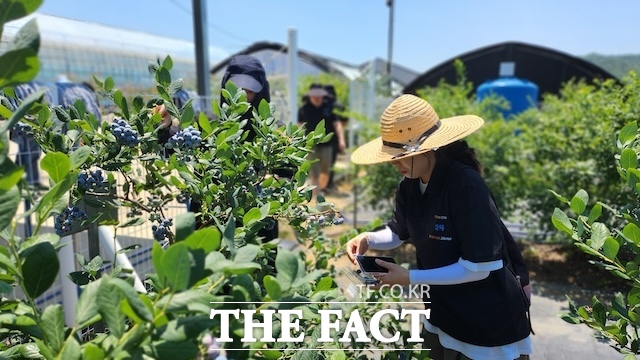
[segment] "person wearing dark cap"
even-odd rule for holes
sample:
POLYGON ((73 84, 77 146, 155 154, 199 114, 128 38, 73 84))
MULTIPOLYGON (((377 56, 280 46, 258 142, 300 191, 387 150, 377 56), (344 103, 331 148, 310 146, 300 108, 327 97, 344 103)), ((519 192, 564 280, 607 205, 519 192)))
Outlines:
MULTIPOLYGON (((222 80, 222 87, 223 89, 230 80, 236 87, 241 88, 247 93, 247 100, 251 105, 252 108, 257 108, 260 103, 263 99, 270 103, 270 90, 269 83, 266 78, 266 73, 262 64, 256 57, 248 55, 236 55, 230 60, 222 80)), ((247 141, 252 141, 256 135, 252 125, 253 120, 252 109, 250 108, 242 115, 242 120, 248 119, 249 120, 243 129, 248 132, 247 141)), ((227 101, 221 96, 220 104, 227 101)))
POLYGON ((327 91, 319 84, 312 84, 305 98, 308 99, 299 110, 298 118, 298 122, 306 127, 307 134, 314 131, 318 124, 324 120, 325 134, 333 134, 330 140, 326 143, 316 145, 315 150, 310 156, 310 160, 318 160, 311 165, 310 177, 312 184, 316 186, 314 190, 314 195, 324 191, 328 185, 332 163, 334 148, 336 143, 338 151, 343 152, 346 147, 341 121, 332 112, 332 108, 326 105, 324 100, 327 95, 327 91))

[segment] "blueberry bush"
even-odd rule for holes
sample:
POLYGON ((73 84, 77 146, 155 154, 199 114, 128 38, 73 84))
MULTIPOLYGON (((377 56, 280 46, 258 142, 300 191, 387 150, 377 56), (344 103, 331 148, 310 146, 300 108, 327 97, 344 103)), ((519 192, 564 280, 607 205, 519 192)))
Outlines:
POLYGON ((617 133, 616 142, 619 151, 613 162, 622 181, 618 182, 621 195, 632 196, 636 199, 621 207, 598 201, 590 207, 590 194, 582 188, 570 199, 555 193, 556 198, 562 202, 566 209, 555 208, 552 217, 552 224, 566 236, 568 235, 579 249, 592 257, 591 263, 625 280, 628 284, 628 288, 614 294, 610 304, 594 296, 590 305, 578 306, 569 298, 569 313, 563 317, 565 321, 574 324, 584 324, 597 331, 605 338, 611 340, 616 349, 625 355, 625 359, 636 359, 636 355, 640 353, 640 334, 638 330, 640 323, 640 220, 640 171, 638 167, 638 154, 640 150, 637 120, 628 124, 617 133), (609 212, 614 221, 603 222, 604 212, 609 212))
MULTIPOLYGON (((0 60, 0 187, 0 359, 150 359, 192 359, 209 351, 202 340, 220 333, 220 318, 210 319, 210 309, 300 309, 305 315, 300 324, 308 336, 303 343, 245 343, 243 320, 232 319, 229 326, 233 342, 227 345, 229 359, 324 359, 367 358, 366 348, 385 345, 338 342, 318 344, 319 324, 318 308, 338 308, 347 313, 358 308, 365 319, 383 305, 347 304, 334 279, 336 271, 328 262, 340 253, 338 244, 322 235, 322 228, 345 222, 340 213, 320 196, 312 207, 311 187, 305 184, 310 164, 305 157, 317 143, 327 140, 322 125, 308 135, 294 124, 280 126, 273 116, 273 108, 264 101, 254 110, 251 125, 240 118, 249 108, 245 93, 231 84, 221 90, 225 104, 212 103, 213 118, 204 113, 195 114, 191 101, 178 109, 171 96, 181 89, 183 80, 171 78, 172 59, 168 57, 149 66, 150 75, 156 79, 158 95, 125 97, 110 77, 95 80, 99 92, 116 104, 115 120, 102 122, 87 112, 82 101, 67 109, 44 103, 44 88, 12 104, 13 86, 32 80, 37 73, 39 37, 35 20, 22 28, 0 60), (139 293, 134 289, 132 274, 117 266, 109 272, 102 270, 104 259, 76 257, 82 271, 62 275, 70 277, 81 289, 73 323, 66 323, 62 306, 58 304, 41 309, 34 301, 52 285, 61 269, 57 254, 61 237, 85 230, 89 224, 110 225, 118 229, 134 226, 151 228, 155 241, 152 250, 153 273, 145 274, 147 293, 139 293), (39 166, 49 177, 49 185, 36 189, 23 179, 25 170, 10 159, 8 133, 12 129, 32 136, 45 154, 39 166), (275 222, 285 222, 293 227, 301 244, 308 244, 308 250, 293 252, 278 247, 278 241, 265 241, 259 231, 274 226, 275 222), (171 202, 200 204, 195 210, 170 218, 165 210, 171 202), (27 214, 35 219, 35 229, 30 237, 20 237, 16 227, 27 214), (124 221, 107 215, 115 209, 124 209, 128 217, 124 221), (24 197, 32 206, 25 214, 17 212, 24 197), (16 287, 22 290, 25 299, 7 298, 16 287), (82 337, 82 330, 98 325, 103 329, 82 337), (292 173, 290 180, 273 174, 284 168, 292 173), (255 139, 247 141, 247 129, 255 131, 255 139), (296 351, 323 347, 342 350, 296 351), (162 108, 173 118, 167 125, 162 108), (160 139, 174 128, 166 142, 160 139), (52 220, 56 233, 47 230, 52 220)), ((42 1, 0 0, 4 22, 23 17, 36 10, 42 1)), ((383 359, 398 359, 400 351, 385 351, 383 359)), ((274 337, 280 337, 280 318, 274 318, 274 337)), ((392 330, 405 325, 392 320, 384 325, 392 330)), ((406 341, 397 348, 409 347, 406 341)))

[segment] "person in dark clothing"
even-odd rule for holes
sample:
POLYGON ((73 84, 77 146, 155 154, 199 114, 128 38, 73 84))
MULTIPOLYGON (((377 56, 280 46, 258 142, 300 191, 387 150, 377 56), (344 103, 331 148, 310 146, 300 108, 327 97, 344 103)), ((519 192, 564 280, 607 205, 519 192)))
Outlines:
MULTIPOLYGON (((329 84, 324 86, 324 88, 327 92, 327 96, 325 98, 325 103, 331 110, 333 116, 339 120, 342 124, 343 131, 345 123, 348 121, 348 118, 341 116, 336 112, 341 112, 345 110, 344 105, 337 101, 337 96, 336 91, 334 85, 329 84)), ((340 150, 337 142, 335 142, 333 147, 333 151, 331 163, 331 167, 329 179, 326 190, 328 191, 332 191, 336 190, 336 186, 334 182, 334 177, 335 173, 334 168, 337 158, 338 154, 342 154, 345 152, 340 150)))
POLYGON ((356 164, 372 164, 390 162, 405 177, 398 187, 396 194, 396 205, 392 218, 384 229, 358 235, 346 244, 348 257, 353 261, 356 255, 364 254, 369 248, 384 250, 396 248, 407 241, 415 245, 417 269, 408 270, 402 266, 376 259, 378 265, 387 269, 389 273, 377 277, 381 285, 399 285, 428 284, 429 290, 424 299, 426 307, 430 309, 430 316, 423 320, 425 341, 424 348, 431 349, 428 355, 433 359, 490 359, 502 360, 525 359, 532 353, 529 302, 515 271, 527 271, 513 265, 521 260, 509 243, 514 241, 506 232, 490 192, 481 176, 481 168, 474 151, 461 139, 479 129, 485 122, 473 114, 439 119, 434 109, 424 100, 412 95, 403 95, 395 100, 384 112, 380 121, 382 136, 358 148, 350 158, 356 164))
POLYGON ((322 193, 328 185, 334 150, 336 144, 339 151, 343 152, 346 146, 342 129, 342 124, 338 118, 332 113, 332 108, 326 105, 325 100, 327 92, 322 85, 316 84, 312 84, 306 96, 308 100, 303 105, 299 111, 298 118, 298 122, 306 127, 307 134, 314 131, 318 124, 324 120, 325 130, 325 134, 333 134, 330 140, 326 143, 316 145, 315 150, 310 156, 310 160, 318 160, 312 164, 310 174, 310 179, 313 185, 315 185, 314 194, 322 193))
MULTIPOLYGON (((253 121, 252 108, 257 108, 262 100, 270 102, 270 88, 269 83, 266 78, 266 73, 262 64, 257 58, 249 55, 236 55, 231 59, 223 76, 222 81, 222 89, 230 81, 237 87, 243 89, 247 95, 247 101, 252 105, 242 116, 242 120, 249 120, 243 129, 248 133, 246 141, 253 141, 256 135, 252 125, 253 121)), ((226 101, 221 94, 221 104, 226 101)))
MULTIPOLYGON (((247 100, 252 106, 242 115, 241 120, 248 120, 243 129, 248 133, 244 141, 251 142, 255 139, 256 133, 252 125, 254 121, 253 116, 253 108, 257 108, 263 99, 268 102, 270 101, 269 85, 264 68, 258 59, 252 56, 246 55, 237 55, 231 59, 222 79, 222 89, 230 81, 237 87, 243 89, 247 95, 247 100)), ((262 237, 264 241, 272 240, 278 237, 279 230, 277 221, 272 221, 273 226, 263 228, 258 232, 258 236, 262 237)), ((293 173, 291 169, 279 169, 274 171, 275 175, 282 177, 291 177, 293 173)), ((190 201, 189 210, 193 212, 200 212, 202 208, 202 203, 195 201, 190 201)), ((202 226, 201 219, 196 219, 196 229, 202 226)), ((221 104, 226 101, 221 95, 221 104)))

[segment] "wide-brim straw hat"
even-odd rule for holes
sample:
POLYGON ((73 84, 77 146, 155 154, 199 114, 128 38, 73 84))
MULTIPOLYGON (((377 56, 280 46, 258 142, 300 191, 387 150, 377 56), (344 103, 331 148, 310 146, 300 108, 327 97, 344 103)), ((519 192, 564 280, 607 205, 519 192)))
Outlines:
POLYGON ((463 138, 479 129, 484 123, 483 119, 474 115, 463 115, 440 119, 435 111, 428 102, 414 95, 402 95, 393 101, 385 110, 380 120, 381 132, 382 136, 367 143, 357 148, 351 155, 351 161, 357 164, 374 164, 388 162, 424 153, 441 147, 463 138))

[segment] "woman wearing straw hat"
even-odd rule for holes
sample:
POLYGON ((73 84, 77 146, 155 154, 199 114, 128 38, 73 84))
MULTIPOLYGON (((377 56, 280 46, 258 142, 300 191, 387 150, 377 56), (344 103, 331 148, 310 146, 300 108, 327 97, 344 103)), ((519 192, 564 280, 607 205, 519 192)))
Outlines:
POLYGON ((431 309, 431 317, 424 320, 425 336, 425 347, 431 349, 429 356, 434 359, 526 359, 532 352, 527 300, 512 269, 505 243, 502 223, 490 193, 480 174, 480 166, 473 152, 462 139, 483 126, 483 119, 473 115, 468 115, 439 119, 433 108, 425 101, 412 95, 403 95, 395 100, 381 116, 381 130, 382 136, 358 148, 350 158, 356 164, 373 164, 391 162, 405 178, 399 185, 396 195, 396 206, 391 220, 383 230, 361 234, 347 242, 347 254, 355 264, 355 255, 364 254, 369 248, 383 250, 392 249, 408 241, 416 247, 417 270, 408 270, 398 265, 379 260, 375 261, 390 271, 379 278, 380 285, 429 284, 430 290, 424 304, 431 309))

